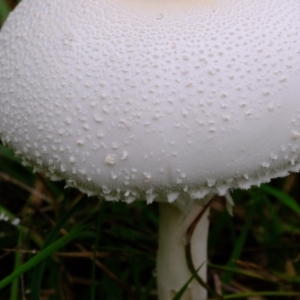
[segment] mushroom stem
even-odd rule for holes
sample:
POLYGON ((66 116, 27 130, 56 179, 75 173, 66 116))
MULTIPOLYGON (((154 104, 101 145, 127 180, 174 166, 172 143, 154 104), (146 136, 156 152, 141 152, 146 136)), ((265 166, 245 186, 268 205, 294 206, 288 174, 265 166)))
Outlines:
MULTIPOLYGON (((196 220, 204 206, 195 201, 188 213, 183 211, 173 204, 163 202, 159 204, 160 209, 159 236, 159 246, 157 258, 157 274, 158 296, 158 300, 172 300, 176 294, 188 281, 191 278, 192 274, 188 267, 185 251, 186 245, 189 238, 187 232, 191 225, 196 220)), ((209 210, 206 209, 201 217, 198 221, 191 237, 190 241, 192 261, 195 269, 200 268, 198 274, 206 283, 207 238, 209 222, 208 218, 209 210)), ((207 295, 206 289, 201 286, 194 278, 189 285, 184 295, 181 300, 207 300, 207 295)))

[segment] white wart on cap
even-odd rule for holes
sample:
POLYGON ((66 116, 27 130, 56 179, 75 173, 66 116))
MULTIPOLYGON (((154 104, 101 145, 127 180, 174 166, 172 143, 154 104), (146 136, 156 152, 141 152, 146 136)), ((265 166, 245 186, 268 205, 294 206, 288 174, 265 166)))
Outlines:
POLYGON ((65 178, 67 183, 91 194, 104 195, 108 200, 123 199, 129 201, 147 195, 149 203, 159 195, 161 200, 174 201, 181 192, 198 199, 209 193, 225 194, 229 188, 248 188, 300 169, 300 2, 296 0, 250 0, 178 1, 174 5, 170 0, 159 4, 155 1, 119 0, 96 1, 26 0, 12 13, 0 34, 0 136, 3 142, 13 148, 24 161, 54 179, 65 178))

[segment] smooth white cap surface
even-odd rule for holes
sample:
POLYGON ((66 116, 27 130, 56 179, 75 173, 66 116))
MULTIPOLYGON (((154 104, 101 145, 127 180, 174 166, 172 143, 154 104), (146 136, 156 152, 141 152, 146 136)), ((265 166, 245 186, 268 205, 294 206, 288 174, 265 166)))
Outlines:
POLYGON ((166 201, 173 202, 180 193, 187 193, 197 200, 209 193, 224 194, 230 188, 247 188, 300 169, 300 0, 221 0, 207 1, 85 0, 24 0, 10 16, 0 34, 0 136, 3 142, 13 148, 23 160, 53 179, 66 179, 69 186, 76 186, 90 194, 104 195, 107 200, 125 199, 130 202, 146 195, 148 202, 163 194, 166 201))

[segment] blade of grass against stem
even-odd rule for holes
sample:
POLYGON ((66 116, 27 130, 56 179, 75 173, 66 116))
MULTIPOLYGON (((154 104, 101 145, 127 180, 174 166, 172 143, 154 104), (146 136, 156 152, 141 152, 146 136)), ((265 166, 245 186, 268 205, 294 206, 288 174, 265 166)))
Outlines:
POLYGON ((56 251, 63 247, 71 241, 77 237, 86 229, 86 225, 81 224, 74 227, 73 230, 63 237, 59 239, 50 245, 42 251, 33 257, 21 266, 16 270, 12 272, 9 276, 0 281, 0 290, 9 284, 15 279, 34 267, 35 266, 40 263, 55 252, 56 251))
MULTIPOLYGON (((228 264, 229 267, 234 267, 236 266, 236 262, 235 262, 240 256, 243 248, 251 225, 255 210, 256 206, 254 202, 250 208, 250 210, 246 218, 246 222, 240 235, 237 240, 233 251, 228 264)), ((229 283, 232 277, 232 272, 225 272, 222 277, 222 281, 225 283, 229 283)))
MULTIPOLYGON (((46 248, 52 243, 54 242, 58 235, 60 231, 68 221, 71 217, 84 203, 86 199, 83 197, 80 201, 71 208, 53 228, 48 235, 42 247, 42 250, 46 248)), ((33 300, 39 300, 40 298, 40 294, 41 282, 43 277, 43 273, 45 268, 46 263, 46 259, 42 263, 35 268, 32 275, 31 286, 31 292, 30 299, 33 300)))
MULTIPOLYGON (((188 287, 188 286, 195 277, 198 276, 198 271, 200 270, 204 263, 199 267, 199 268, 195 270, 195 271, 189 279, 179 291, 173 298, 172 300, 180 300, 183 295, 188 287)), ((217 299, 219 300, 218 297, 217 299)))
POLYGON ((10 11, 8 4, 6 2, 2 0, 0 0, 0 25, 1 27, 3 23, 7 17, 10 11))
POLYGON ((295 199, 286 194, 286 193, 276 189, 270 186, 266 185, 262 185, 261 188, 261 190, 268 194, 273 196, 274 197, 284 205, 289 208, 293 211, 299 215, 300 215, 300 207, 295 200, 295 199))
POLYGON ((90 298, 91 300, 95 300, 96 298, 96 283, 95 278, 96 268, 96 264, 97 254, 100 236, 100 231, 101 225, 103 221, 105 210, 105 206, 104 208, 105 203, 106 202, 102 200, 101 206, 99 212, 98 211, 98 216, 96 222, 96 232, 94 248, 94 253, 92 263, 91 282, 90 294, 90 298))

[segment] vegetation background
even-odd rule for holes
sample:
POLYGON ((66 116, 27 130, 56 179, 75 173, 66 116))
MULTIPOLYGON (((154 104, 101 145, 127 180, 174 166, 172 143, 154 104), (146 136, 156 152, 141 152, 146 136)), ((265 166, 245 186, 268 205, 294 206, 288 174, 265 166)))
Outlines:
MULTIPOLYGON (((88 198, 75 189, 64 189, 64 182, 51 182, 39 174, 34 174, 30 168, 23 167, 10 150, 0 144, 0 300, 15 300, 19 299, 42 300, 116 299, 153 300, 157 299, 155 281, 155 261, 157 245, 158 209, 156 204, 147 205, 142 200, 129 205, 122 203, 106 203, 97 198, 88 198)), ((232 193, 235 203, 232 218, 225 209, 225 199, 216 196, 211 205, 211 221, 208 247, 209 259, 208 274, 210 287, 222 297, 211 294, 209 299, 247 299, 251 300, 274 299, 300 299, 300 243, 300 177, 293 173, 287 178, 274 180, 271 184, 245 191, 236 190, 232 193)), ((18 0, 0 0, 0 28, 9 13, 17 4, 18 0)))

